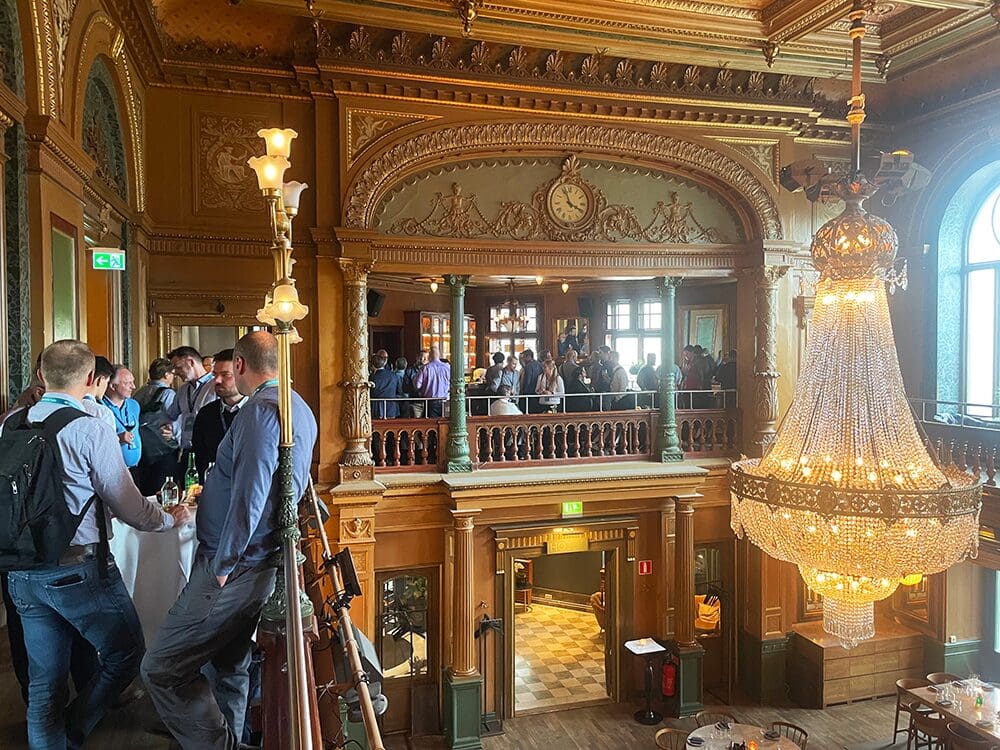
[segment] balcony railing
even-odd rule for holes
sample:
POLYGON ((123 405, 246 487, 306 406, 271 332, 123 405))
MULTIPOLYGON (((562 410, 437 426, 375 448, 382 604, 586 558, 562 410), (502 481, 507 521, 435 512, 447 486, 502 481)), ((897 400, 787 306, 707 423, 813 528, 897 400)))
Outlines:
POLYGON ((989 487, 996 486, 997 467, 1000 461, 1000 406, 961 402, 911 399, 910 403, 918 422, 925 433, 928 449, 943 465, 953 465, 981 476, 989 487))
MULTIPOLYGON (((573 403, 573 395, 563 397, 558 411, 535 414, 483 415, 497 396, 468 396, 468 427, 470 455, 476 469, 516 465, 546 465, 652 459, 655 451, 660 412, 654 407, 659 395, 648 392, 631 392, 626 404, 636 403, 636 408, 595 411, 576 411, 584 402, 573 403)), ((383 472, 441 471, 446 461, 444 450, 448 436, 447 403, 439 401, 440 417, 375 419, 373 423, 372 452, 377 471, 383 472)), ((682 451, 691 457, 732 457, 739 453, 739 414, 735 404, 735 392, 679 392, 678 401, 706 408, 678 409, 677 425, 682 451)), ((414 405, 418 413, 439 412, 431 400, 395 399, 401 412, 408 414, 414 405)), ((612 404, 621 394, 592 394, 593 405, 612 404)), ((540 397, 531 396, 523 403, 530 411, 539 408, 526 402, 537 404, 540 397)), ((379 400, 372 401, 375 414, 384 413, 379 400)), ((520 404, 525 397, 514 397, 512 401, 520 404)))

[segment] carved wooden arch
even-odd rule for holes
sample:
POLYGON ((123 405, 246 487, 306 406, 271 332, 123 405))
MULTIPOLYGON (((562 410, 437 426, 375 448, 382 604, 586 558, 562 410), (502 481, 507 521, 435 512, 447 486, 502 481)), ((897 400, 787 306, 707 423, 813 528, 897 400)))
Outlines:
POLYGON ((140 96, 135 87, 138 80, 126 54, 123 34, 107 14, 99 10, 88 16, 77 48, 72 38, 69 45, 65 80, 64 100, 67 104, 64 119, 70 127, 75 140, 83 143, 83 128, 84 102, 89 74, 96 60, 102 56, 106 58, 114 87, 113 94, 117 101, 121 122, 131 208, 143 212, 145 205, 145 182, 142 128, 143 122, 140 96), (69 52, 78 49, 74 62, 70 63, 69 52))
POLYGON ((28 113, 47 114, 54 111, 55 99, 55 81, 54 56, 51 50, 52 41, 51 30, 51 15, 47 0, 16 0, 23 56, 24 76, 24 101, 28 106, 28 113))
POLYGON ((722 152, 723 146, 635 129, 599 124, 538 120, 459 124, 444 126, 432 122, 419 130, 409 130, 405 138, 382 150, 360 164, 348 186, 345 199, 345 226, 354 229, 374 228, 376 207, 388 190, 410 175, 445 161, 469 158, 506 149, 516 149, 523 153, 563 153, 576 151, 599 157, 636 159, 651 167, 670 172, 672 168, 705 178, 743 215, 750 219, 751 236, 761 239, 780 239, 784 236, 782 222, 773 191, 739 160, 722 152))

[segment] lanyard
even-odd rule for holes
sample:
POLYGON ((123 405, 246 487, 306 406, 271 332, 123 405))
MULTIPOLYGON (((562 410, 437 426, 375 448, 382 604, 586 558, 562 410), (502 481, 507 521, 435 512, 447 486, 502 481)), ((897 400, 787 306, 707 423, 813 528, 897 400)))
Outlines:
POLYGON ((250 397, 251 399, 258 394, 258 393, 267 388, 277 386, 279 382, 277 378, 273 378, 266 381, 260 384, 253 392, 250 397))
POLYGON ((127 401, 123 401, 122 406, 118 408, 109 398, 105 397, 101 401, 106 407, 110 409, 114 416, 116 421, 124 431, 130 431, 136 428, 134 424, 130 425, 123 417, 128 418, 127 401))
POLYGON ((81 405, 77 402, 69 398, 46 394, 39 400, 43 402, 58 404, 75 408, 81 411, 81 405))
POLYGON ((196 381, 197 385, 187 384, 193 386, 190 387, 187 394, 188 412, 189 414, 194 411, 194 407, 201 389, 208 381, 212 374, 208 372, 196 381))

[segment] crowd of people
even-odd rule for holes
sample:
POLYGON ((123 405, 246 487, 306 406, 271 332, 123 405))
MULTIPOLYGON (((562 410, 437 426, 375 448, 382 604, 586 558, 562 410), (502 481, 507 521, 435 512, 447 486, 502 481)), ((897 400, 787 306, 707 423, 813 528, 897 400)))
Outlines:
MULTIPOLYGON (((629 370, 620 362, 620 353, 603 344, 586 356, 573 347, 579 343, 574 331, 567 330, 559 334, 556 357, 550 350, 541 351, 537 358, 533 349, 526 349, 515 356, 495 351, 490 367, 474 371, 466 390, 470 400, 470 412, 473 416, 534 414, 560 412, 614 411, 656 406, 663 369, 656 366, 656 354, 647 354, 645 362, 629 370)), ((389 353, 380 349, 371 356, 370 370, 372 419, 441 417, 450 391, 451 368, 435 345, 421 352, 411 365, 404 356, 397 358, 391 367, 389 353)), ((700 346, 689 345, 683 348, 681 365, 673 365, 672 375, 677 391, 735 390, 736 386, 736 351, 720 352, 718 361, 700 346)))
MULTIPOLYGON (((44 523, 0 528, 0 567, 12 661, 26 703, 30 748, 78 748, 108 710, 140 694, 139 671, 165 728, 184 750, 245 748, 253 640, 265 600, 273 590, 276 569, 271 561, 281 545, 275 516, 280 490, 277 472, 279 436, 276 339, 261 330, 242 337, 235 346, 204 359, 194 347, 182 346, 151 362, 148 381, 137 391, 130 369, 95 355, 83 341, 65 340, 52 343, 39 355, 35 380, 4 418, 0 439, 0 472, 16 478, 0 489, 0 500, 31 518, 34 507, 46 507, 44 523), (109 548, 112 518, 142 531, 163 532, 195 519, 199 546, 187 583, 147 651, 138 616, 109 548), (187 503, 163 503, 170 483, 183 484, 186 477, 197 512, 187 503), (52 468, 39 479, 19 472, 18 462, 52 468), (70 701, 70 678, 76 695, 70 701)), ((293 453, 293 491, 304 493, 317 434, 315 417, 302 399, 293 392, 292 409, 296 432, 293 453)))

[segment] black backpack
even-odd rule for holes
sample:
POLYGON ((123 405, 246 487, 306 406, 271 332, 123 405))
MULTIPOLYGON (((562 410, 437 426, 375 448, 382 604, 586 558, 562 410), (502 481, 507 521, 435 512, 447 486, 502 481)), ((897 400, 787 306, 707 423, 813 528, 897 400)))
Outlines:
POLYGON ((175 441, 164 440, 159 428, 163 423, 163 415, 164 409, 163 396, 168 387, 158 389, 140 403, 139 422, 139 431, 142 444, 143 459, 156 459, 171 453, 177 453, 178 447, 175 441))
POLYGON ((63 407, 52 413, 41 423, 29 422, 27 408, 12 414, 4 424, 0 438, 0 572, 23 570, 56 564, 69 547, 82 520, 96 501, 97 507, 102 553, 107 547, 107 536, 102 503, 96 495, 89 500, 78 516, 71 513, 66 503, 62 458, 56 437, 63 428, 77 419, 89 415, 73 407, 63 407))

